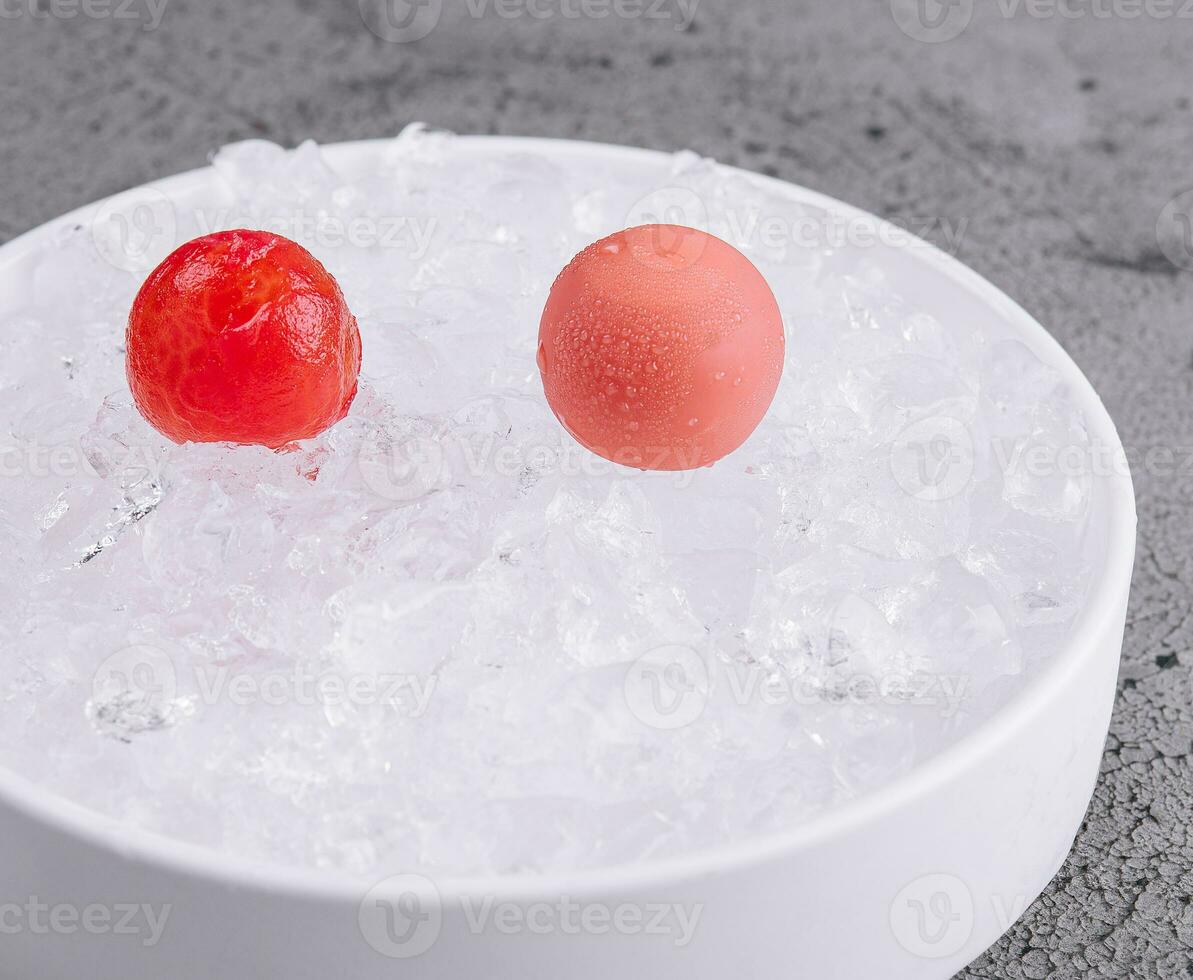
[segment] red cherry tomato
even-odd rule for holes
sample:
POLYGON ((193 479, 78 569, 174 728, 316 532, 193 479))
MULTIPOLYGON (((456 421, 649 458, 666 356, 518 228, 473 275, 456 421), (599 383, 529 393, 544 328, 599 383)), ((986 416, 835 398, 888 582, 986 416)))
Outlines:
POLYGON ((538 362, 548 403, 568 432, 591 451, 616 462, 645 469, 684 470, 710 465, 739 447, 756 428, 771 404, 782 373, 785 347, 782 318, 776 301, 763 276, 745 256, 720 239, 697 230, 671 225, 652 225, 621 231, 588 247, 569 262, 552 287, 540 325, 538 362))
POLYGON ((356 394, 361 357, 360 332, 336 281, 310 253, 293 241, 267 232, 239 230, 211 234, 181 246, 150 274, 133 303, 127 330, 127 377, 137 407, 153 426, 175 442, 230 441, 278 448, 315 435, 344 416, 356 394))

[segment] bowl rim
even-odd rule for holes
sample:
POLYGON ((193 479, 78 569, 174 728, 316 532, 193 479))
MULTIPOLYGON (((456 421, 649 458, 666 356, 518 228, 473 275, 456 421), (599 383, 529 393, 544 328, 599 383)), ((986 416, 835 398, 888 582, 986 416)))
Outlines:
MULTIPOLYGON (((486 896, 515 902, 562 895, 575 898, 657 889, 771 862, 843 837, 926 796, 964 772, 971 760, 987 755, 1051 703, 1100 647, 1099 640, 1119 630, 1116 617, 1131 580, 1135 549, 1136 515, 1132 477, 1125 465, 1122 472, 1103 477, 1107 514, 1105 558, 1066 645, 1045 663, 1033 680, 979 725, 901 777, 785 831, 769 833, 750 840, 703 848, 675 857, 532 875, 445 875, 414 869, 409 873, 431 880, 444 903, 486 896)), ((217 849, 137 828, 71 801, 0 765, 0 826, 7 810, 124 860, 141 862, 170 873, 219 886, 356 904, 375 883, 403 874, 397 869, 378 877, 287 865, 224 854, 217 849)), ((1114 424, 1088 379, 1046 329, 1002 290, 949 254, 870 213, 803 186, 719 163, 728 175, 741 176, 772 192, 898 233, 897 240, 914 247, 916 257, 963 288, 1007 323, 1036 353, 1062 374, 1085 417, 1090 435, 1125 459, 1114 424)), ((587 141, 535 137, 462 135, 453 138, 463 150, 480 154, 533 153, 553 158, 606 156, 630 163, 666 164, 672 152, 587 141)), ((210 165, 144 184, 77 208, 0 245, 0 270, 39 249, 47 237, 64 224, 87 222, 105 202, 148 185, 170 196, 195 191, 210 181, 215 172, 210 165)), ((330 166, 351 169, 386 151, 393 139, 381 138, 320 145, 330 166)))

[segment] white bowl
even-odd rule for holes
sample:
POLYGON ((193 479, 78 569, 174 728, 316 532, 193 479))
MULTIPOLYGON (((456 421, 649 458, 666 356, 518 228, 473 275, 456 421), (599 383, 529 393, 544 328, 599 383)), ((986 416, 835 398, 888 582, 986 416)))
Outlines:
MULTIPOLYGON (((342 875, 259 865, 130 828, 39 789, 17 775, 0 769, 0 975, 18 979, 208 980, 214 976, 309 978, 451 977, 695 978, 803 976, 856 978, 947 977, 973 959, 1011 925, 1060 867, 1080 824, 1097 775, 1112 704, 1134 553, 1135 513, 1131 480, 1125 469, 1096 477, 1094 492, 1104 556, 1070 639, 1010 702, 980 727, 896 782, 790 831, 673 860, 541 877, 439 880, 436 887, 404 875, 382 884, 342 875), (117 928, 127 902, 170 910, 158 942, 117 928), (676 904, 699 919, 687 943, 647 928, 656 911, 676 904), (5 908, 31 902, 67 909, 48 930, 30 928, 32 916, 5 908), (112 919, 77 919, 90 905, 107 907, 112 919), (410 912, 417 912, 412 942, 397 943, 410 912)), ((775 193, 895 232, 867 253, 887 270, 909 302, 947 322, 958 317, 991 334, 1014 334, 1065 377, 1097 446, 1122 450, 1112 422, 1087 380, 1044 329, 1006 296, 957 261, 854 209, 799 187, 750 175, 775 193)), ((466 137, 458 148, 480 160, 513 150, 541 154, 599 184, 611 175, 666 169, 667 158, 649 151, 563 141, 466 137)), ((0 248, 0 298, 24 295, 35 254, 64 222, 90 223, 104 202, 75 212, 0 248)), ((177 205, 212 206, 216 181, 207 168, 152 185, 177 205)), ((385 143, 367 142, 325 147, 328 161, 347 176, 368 171, 385 143)))

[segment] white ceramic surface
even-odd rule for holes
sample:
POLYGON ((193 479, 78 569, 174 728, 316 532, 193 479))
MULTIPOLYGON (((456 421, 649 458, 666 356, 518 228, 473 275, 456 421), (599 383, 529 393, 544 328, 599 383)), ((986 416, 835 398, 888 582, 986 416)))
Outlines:
MULTIPOLYGON (((1064 649, 994 718, 907 777, 790 832, 669 861, 550 877, 438 881, 434 893, 412 878, 381 885, 344 876, 255 865, 121 826, 0 770, 0 976, 6 980, 207 980, 212 977, 323 980, 330 978, 572 978, 576 980, 751 977, 861 978, 949 977, 1003 933, 1058 870, 1080 824, 1098 771, 1114 693, 1135 544, 1135 511, 1130 477, 1124 474, 1098 478, 1095 488, 1105 554, 1087 606, 1064 649), (48 906, 145 904, 171 907, 160 941, 75 926, 37 932, 4 911, 6 903, 24 905, 34 898, 48 906), (688 943, 647 928, 655 910, 676 903, 699 918, 688 943), (416 943, 390 946, 407 923, 402 913, 421 910, 416 943), (405 894, 407 902, 389 908, 385 902, 405 894), (517 909, 532 916, 519 927, 517 909)), ((870 257, 885 266, 910 302, 947 322, 958 317, 994 334, 1014 333, 1066 377, 1099 446, 1120 447, 1113 425, 1089 383, 1042 327, 998 290, 948 256, 919 242, 915 247, 871 245, 870 257)), ((598 184, 610 174, 665 170, 667 159, 654 152, 561 141, 468 137, 458 147, 478 158, 513 151, 538 152, 598 184)), ((25 293, 35 255, 63 223, 92 221, 102 201, 0 247, 0 313, 25 293)), ((178 205, 213 206, 214 176, 204 169, 152 185, 178 205)), ((324 148, 332 165, 348 175, 369 170, 385 144, 369 142, 324 148)), ((809 191, 760 177, 751 177, 777 192, 848 217, 863 213, 809 191)))

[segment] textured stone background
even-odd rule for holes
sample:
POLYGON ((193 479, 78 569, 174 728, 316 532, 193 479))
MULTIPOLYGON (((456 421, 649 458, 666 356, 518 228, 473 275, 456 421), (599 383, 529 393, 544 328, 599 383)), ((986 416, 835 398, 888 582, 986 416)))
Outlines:
POLYGON ((463 132, 564 136, 700 152, 821 190, 898 221, 966 229, 957 255, 1020 301, 1052 330, 1100 390, 1128 447, 1173 449, 1178 466, 1136 467, 1140 542, 1118 701, 1097 795, 1070 859, 1049 889, 1000 943, 962 975, 969 977, 1193 976, 1193 818, 1190 589, 1193 583, 1193 275, 1171 262, 1157 240, 1157 220, 1169 199, 1193 186, 1193 4, 1172 0, 1172 17, 1129 16, 1144 0, 1061 0, 1069 16, 1005 15, 1015 0, 981 0, 966 31, 946 43, 923 43, 897 28, 888 0, 702 0, 689 30, 668 19, 474 18, 450 0, 437 30, 416 44, 386 44, 363 27, 356 0, 288 4, 226 0, 168 0, 160 24, 151 31, 145 0, 132 0, 140 19, 53 16, 52 0, 0 0, 0 240, 111 192, 200 164, 219 144, 247 137, 331 141, 391 134, 415 118, 463 132))

